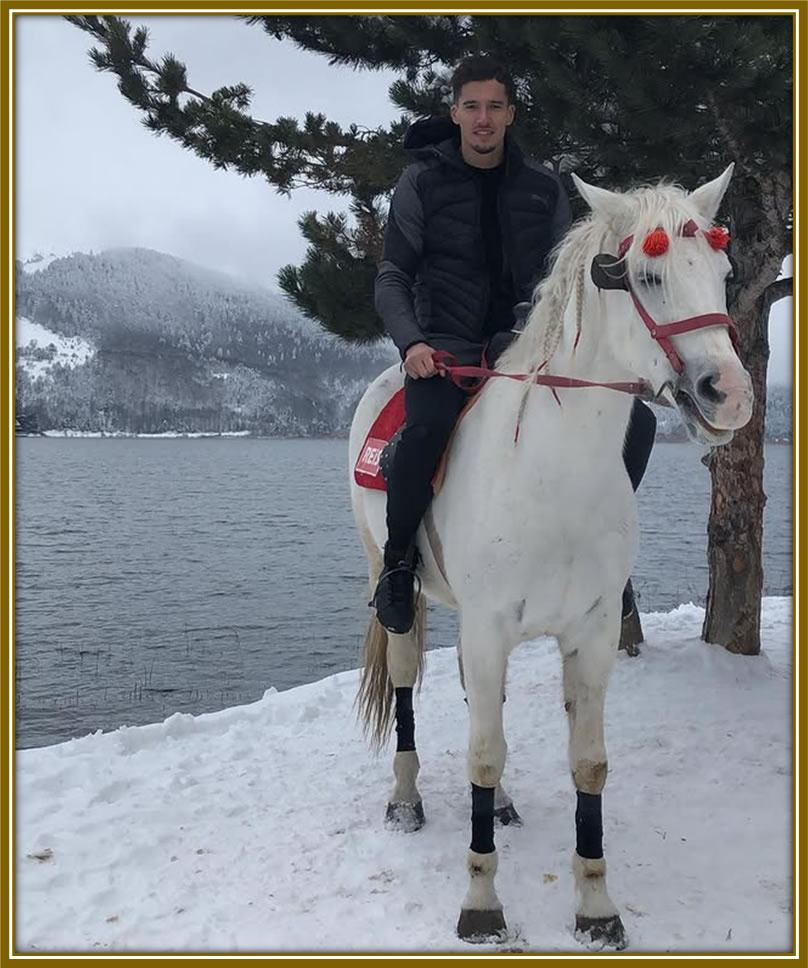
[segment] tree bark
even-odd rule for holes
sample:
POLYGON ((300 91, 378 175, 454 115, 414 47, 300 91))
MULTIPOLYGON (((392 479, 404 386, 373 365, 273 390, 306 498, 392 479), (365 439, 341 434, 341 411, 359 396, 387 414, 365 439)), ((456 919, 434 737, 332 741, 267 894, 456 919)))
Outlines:
POLYGON ((755 403, 751 420, 728 445, 711 451, 706 460, 711 471, 712 493, 708 532, 709 583, 702 639, 722 645, 731 652, 753 655, 760 653, 760 614, 763 579, 762 556, 762 520, 766 498, 763 488, 763 445, 768 347, 765 337, 760 331, 766 325, 761 313, 752 311, 746 318, 736 317, 736 324, 748 335, 754 332, 751 342, 757 345, 757 351, 745 356, 754 387, 755 403))
POLYGON ((764 421, 766 405, 766 375, 769 355, 768 336, 768 313, 773 301, 785 294, 783 286, 774 283, 784 254, 782 224, 775 225, 775 208, 780 206, 791 185, 747 185, 733 198, 731 230, 741 256, 736 264, 739 271, 737 299, 730 309, 738 328, 741 342, 740 355, 753 381, 755 403, 751 420, 728 445, 711 451, 705 461, 711 470, 712 494, 708 531, 709 584, 702 638, 735 653, 754 655, 760 653, 760 620, 763 579, 762 548, 763 512, 766 500, 763 484, 764 450, 764 421), (774 203, 767 206, 767 196, 774 203))

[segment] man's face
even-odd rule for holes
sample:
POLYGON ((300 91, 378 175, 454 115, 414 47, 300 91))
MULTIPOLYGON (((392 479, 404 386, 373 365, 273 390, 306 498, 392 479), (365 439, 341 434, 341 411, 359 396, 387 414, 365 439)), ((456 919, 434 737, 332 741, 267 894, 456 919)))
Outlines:
POLYGON ((503 144, 507 127, 511 124, 514 118, 515 108, 508 100, 505 86, 500 81, 492 80, 468 82, 462 87, 458 101, 451 108, 451 118, 461 129, 461 144, 474 154, 484 156, 499 150, 503 144))

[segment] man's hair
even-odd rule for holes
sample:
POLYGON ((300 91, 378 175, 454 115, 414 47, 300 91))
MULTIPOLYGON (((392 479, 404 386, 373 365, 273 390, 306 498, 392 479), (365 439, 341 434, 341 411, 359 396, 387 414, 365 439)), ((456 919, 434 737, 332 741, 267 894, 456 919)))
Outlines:
POLYGON ((467 83, 476 81, 497 80, 504 85, 508 102, 513 104, 515 100, 515 87, 512 77, 500 63, 488 55, 470 55, 459 62, 455 69, 451 79, 453 102, 458 104, 463 86, 467 83))

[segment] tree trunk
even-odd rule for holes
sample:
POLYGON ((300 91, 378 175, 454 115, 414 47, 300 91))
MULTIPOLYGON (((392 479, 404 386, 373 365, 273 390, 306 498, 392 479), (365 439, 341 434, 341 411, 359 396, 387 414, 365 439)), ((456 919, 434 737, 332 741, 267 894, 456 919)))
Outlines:
POLYGON ((705 460, 710 468, 712 481, 712 495, 708 531, 709 586, 702 637, 705 641, 720 644, 732 652, 753 655, 760 652, 760 613, 763 579, 762 556, 762 519, 766 497, 763 488, 763 449, 768 347, 765 331, 766 319, 762 312, 753 309, 748 318, 735 317, 740 329, 756 348, 745 355, 754 386, 755 404, 751 420, 728 445, 713 450, 705 460))
POLYGON ((711 470, 712 494, 708 531, 709 586, 702 637, 705 641, 720 644, 732 652, 753 655, 760 652, 760 616, 763 581, 762 550, 763 511, 766 499, 763 487, 766 376, 769 353, 768 340, 768 317, 771 304, 784 293, 782 284, 775 282, 785 250, 783 208, 790 200, 791 180, 783 179, 766 184, 747 179, 734 196, 731 211, 731 231, 742 255, 738 262, 737 299, 729 308, 739 329, 741 357, 752 379, 756 402, 750 422, 728 445, 712 451, 705 461, 711 470))

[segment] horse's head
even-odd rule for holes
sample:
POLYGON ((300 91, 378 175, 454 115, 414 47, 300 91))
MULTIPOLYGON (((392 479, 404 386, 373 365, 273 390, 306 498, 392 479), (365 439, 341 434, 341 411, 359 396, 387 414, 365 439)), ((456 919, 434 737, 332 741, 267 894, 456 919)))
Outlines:
POLYGON ((635 374, 648 380, 654 392, 678 407, 691 438, 713 446, 727 442, 751 417, 753 402, 752 383, 736 352, 734 324, 727 315, 725 286, 731 267, 725 251, 729 234, 712 224, 732 174, 732 164, 720 176, 690 193, 672 186, 645 188, 622 194, 589 185, 573 174, 577 189, 592 209, 593 220, 606 226, 606 247, 614 251, 596 256, 591 267, 592 280, 601 290, 622 290, 602 297, 617 304, 607 311, 612 349, 635 374))

